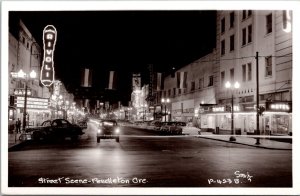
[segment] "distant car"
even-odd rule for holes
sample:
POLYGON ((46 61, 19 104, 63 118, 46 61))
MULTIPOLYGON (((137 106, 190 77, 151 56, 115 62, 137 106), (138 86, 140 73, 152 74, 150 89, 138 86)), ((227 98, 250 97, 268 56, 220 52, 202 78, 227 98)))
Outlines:
POLYGON ((116 120, 101 120, 99 124, 99 126, 97 132, 97 143, 100 143, 100 140, 103 139, 115 139, 117 143, 118 141, 119 143, 120 126, 119 128, 118 124, 116 120))
POLYGON ((159 131, 162 125, 162 122, 160 121, 152 121, 149 126, 148 126, 150 130, 159 131))
POLYGON ((46 140, 48 139, 59 140, 67 138, 71 138, 73 140, 77 140, 80 135, 84 134, 84 132, 82 132, 82 128, 77 125, 72 124, 68 121, 64 119, 56 119, 52 120, 48 120, 43 122, 41 126, 37 127, 27 128, 26 131, 32 133, 32 139, 35 140, 46 140))
POLYGON ((179 126, 177 122, 162 122, 162 124, 160 128, 160 132, 163 134, 179 135, 183 134, 182 133, 182 129, 181 126, 179 126))

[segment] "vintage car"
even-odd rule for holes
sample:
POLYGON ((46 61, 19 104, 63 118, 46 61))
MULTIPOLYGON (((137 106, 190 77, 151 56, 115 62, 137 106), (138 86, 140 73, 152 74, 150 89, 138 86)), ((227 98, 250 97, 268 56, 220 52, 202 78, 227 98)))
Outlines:
POLYGON ((82 128, 77 125, 73 124, 72 124, 68 121, 64 119, 56 119, 52 120, 49 120, 45 121, 38 127, 27 128, 25 132, 33 134, 32 135, 32 139, 35 140, 61 140, 66 138, 70 138, 73 140, 77 140, 80 135, 84 134, 84 132, 82 132, 82 128))
POLYGON ((174 135, 181 135, 182 133, 182 127, 176 122, 162 122, 162 124, 160 128, 160 132, 161 134, 174 135))
POLYGON ((101 120, 99 124, 99 126, 97 132, 97 143, 100 143, 100 139, 115 139, 117 143, 118 141, 119 143, 120 126, 119 128, 118 124, 116 120, 101 120))

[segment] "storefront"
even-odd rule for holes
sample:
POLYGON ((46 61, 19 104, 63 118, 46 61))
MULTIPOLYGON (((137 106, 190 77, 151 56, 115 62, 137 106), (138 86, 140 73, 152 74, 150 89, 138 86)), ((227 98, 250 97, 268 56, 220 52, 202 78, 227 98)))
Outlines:
MULTIPOLYGON (((51 113, 49 107, 49 99, 34 97, 27 97, 27 105, 26 114, 27 112, 26 119, 27 123, 25 124, 28 126, 39 126, 44 121, 50 119, 51 115, 51 113)), ((21 122, 23 120, 24 106, 24 99, 26 99, 22 96, 17 96, 16 98, 17 118, 20 118, 21 122)))
MULTIPOLYGON (((261 135, 291 135, 292 131, 292 116, 291 109, 292 107, 291 102, 272 102, 272 106, 267 103, 259 105, 263 106, 267 109, 259 118, 259 127, 261 135)), ((200 118, 201 130, 215 132, 218 128, 220 134, 231 134, 231 108, 228 108, 224 105, 215 105, 213 106, 207 106, 201 107, 199 114, 200 118)), ((256 126, 256 106, 253 104, 247 105, 234 105, 234 126, 235 134, 255 134, 256 126)))

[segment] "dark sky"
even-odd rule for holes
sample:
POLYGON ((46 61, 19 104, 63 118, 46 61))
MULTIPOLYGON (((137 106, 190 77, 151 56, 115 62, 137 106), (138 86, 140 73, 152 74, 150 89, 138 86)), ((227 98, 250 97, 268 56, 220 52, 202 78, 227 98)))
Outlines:
MULTIPOLYGON (((123 96, 122 100, 130 100, 131 82, 130 75, 134 72, 142 72, 144 76, 147 70, 148 64, 154 64, 154 71, 168 72, 174 67, 179 68, 193 61, 210 52, 215 47, 216 11, 204 11, 199 10, 195 11, 75 11, 9 12, 10 26, 10 31, 14 31, 15 25, 19 18, 22 20, 42 47, 42 33, 45 26, 51 24, 55 26, 57 30, 57 39, 54 57, 56 78, 61 80, 68 89, 72 90, 80 85, 80 68, 88 67, 93 69, 93 87, 99 89, 103 89, 107 87, 108 81, 108 71, 115 70, 119 72, 118 77, 118 88, 123 96)), ((147 82, 147 77, 143 78, 143 82, 147 82)))

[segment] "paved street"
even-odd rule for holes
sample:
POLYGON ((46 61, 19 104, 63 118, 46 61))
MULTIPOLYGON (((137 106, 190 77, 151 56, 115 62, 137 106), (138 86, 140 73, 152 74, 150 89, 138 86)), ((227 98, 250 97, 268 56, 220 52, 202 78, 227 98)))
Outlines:
POLYGON ((100 145, 96 141, 96 124, 88 122, 88 128, 78 142, 68 140, 63 143, 29 143, 16 150, 9 152, 9 186, 16 187, 46 187, 50 186, 77 187, 191 187, 292 187, 292 151, 262 149, 253 147, 201 138, 183 136, 179 137, 158 136, 150 131, 123 127, 119 144, 114 140, 101 140, 100 145))

